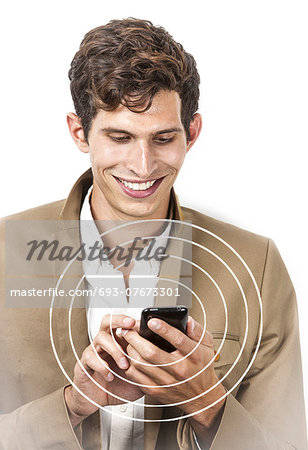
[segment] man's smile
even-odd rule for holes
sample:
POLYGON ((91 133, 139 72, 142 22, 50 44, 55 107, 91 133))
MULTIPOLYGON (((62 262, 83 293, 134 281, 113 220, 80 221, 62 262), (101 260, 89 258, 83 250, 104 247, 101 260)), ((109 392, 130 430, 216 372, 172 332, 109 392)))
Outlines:
POLYGON ((143 180, 127 180, 114 176, 115 179, 121 187, 124 192, 128 195, 135 198, 144 198, 149 196, 153 194, 157 189, 165 177, 166 176, 159 178, 145 181, 143 180))

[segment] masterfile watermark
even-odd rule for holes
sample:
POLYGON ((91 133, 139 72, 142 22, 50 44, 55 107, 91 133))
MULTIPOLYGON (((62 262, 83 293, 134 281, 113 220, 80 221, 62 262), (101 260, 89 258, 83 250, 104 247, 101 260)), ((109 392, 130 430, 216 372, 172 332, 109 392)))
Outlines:
POLYGON ((144 245, 148 245, 148 240, 136 236, 127 250, 119 244, 112 249, 106 246, 102 246, 102 242, 96 240, 93 245, 87 246, 83 242, 76 251, 73 246, 61 246, 59 240, 54 240, 50 242, 46 239, 41 241, 35 240, 26 243, 30 248, 29 252, 26 257, 26 261, 31 261, 33 258, 39 261, 47 255, 47 260, 52 261, 56 260, 63 261, 71 261, 75 259, 78 261, 85 261, 83 260, 93 261, 97 260, 102 261, 106 261, 112 259, 121 262, 125 261, 124 266, 127 267, 133 259, 137 261, 149 261, 153 259, 157 261, 161 261, 169 257, 165 252, 164 246, 159 246, 154 249, 156 242, 155 238, 151 239, 150 243, 145 250, 144 245))
POLYGON ((92 297, 96 287, 100 289, 95 298, 95 305, 119 305, 122 301, 126 304, 129 297, 140 305, 157 298, 175 299, 180 295, 181 303, 191 303, 190 291, 178 287, 175 280, 191 286, 191 265, 178 259, 182 255, 186 261, 191 261, 191 231, 187 230, 176 222, 165 220, 151 222, 137 221, 132 223, 122 221, 44 220, 7 220, 5 226, 6 241, 5 268, 5 278, 6 306, 14 308, 49 308, 53 297, 56 299, 55 308, 67 308, 72 298, 76 297, 73 308, 83 308, 87 299, 92 297), (90 289, 90 291, 79 296, 79 289, 90 289), (183 296, 189 297, 184 301, 183 296))

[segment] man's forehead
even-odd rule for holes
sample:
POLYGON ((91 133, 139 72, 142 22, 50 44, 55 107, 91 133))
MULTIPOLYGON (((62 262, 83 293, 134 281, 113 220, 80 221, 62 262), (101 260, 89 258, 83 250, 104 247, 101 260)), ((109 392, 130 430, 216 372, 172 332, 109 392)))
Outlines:
POLYGON ((105 128, 118 128, 119 126, 126 127, 145 127, 154 131, 164 128, 177 128, 182 127, 181 120, 181 101, 177 92, 173 91, 162 91, 154 97, 150 108, 143 112, 136 112, 123 105, 119 105, 115 110, 111 111, 99 110, 96 116, 96 121, 99 126, 105 128))

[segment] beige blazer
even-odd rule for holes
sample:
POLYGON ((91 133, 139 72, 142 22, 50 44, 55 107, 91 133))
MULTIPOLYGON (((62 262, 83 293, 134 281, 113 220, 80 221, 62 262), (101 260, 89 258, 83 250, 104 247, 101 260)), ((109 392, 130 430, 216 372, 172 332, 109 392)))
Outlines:
MULTIPOLYGON (((205 228, 208 233, 194 227, 192 234, 192 261, 205 269, 219 286, 226 302, 228 326, 225 330, 226 318, 221 296, 211 279, 193 265, 192 284, 194 292, 199 296, 206 310, 206 327, 214 336, 215 346, 218 351, 225 331, 227 336, 214 369, 225 387, 229 392, 220 425, 213 441, 209 445, 210 450, 257 450, 292 449, 303 450, 307 448, 306 429, 296 296, 285 266, 273 241, 206 216, 188 208, 181 208, 172 189, 171 201, 174 208, 174 218, 205 228), (261 314, 256 288, 245 266, 232 250, 214 235, 225 241, 243 258, 254 277, 262 298, 263 324, 260 346, 250 369, 246 370, 255 353, 260 335, 261 314), (230 272, 218 257, 222 259, 236 275, 246 295, 246 308, 239 286, 230 272), (231 367, 239 355, 237 363, 231 367)), ((57 363, 50 339, 50 300, 34 299, 29 296, 19 299, 11 297, 8 291, 15 286, 38 287, 54 286, 64 268, 62 261, 53 261, 45 273, 36 270, 34 263, 25 264, 25 246, 39 223, 48 239, 56 239, 65 243, 79 243, 79 230, 78 223, 81 204, 92 181, 92 174, 90 168, 75 184, 67 199, 38 207, 3 219, 1 225, 0 377, 1 381, 0 404, 0 450, 61 449, 100 449, 99 413, 95 413, 73 431, 69 420, 63 396, 64 387, 70 383, 57 363), (23 225, 12 240, 12 230, 17 222, 23 225), (32 301, 44 301, 36 305, 32 301)), ((145 449, 197 449, 188 418, 171 422, 146 422, 145 427, 145 449)), ((53 310, 51 324, 55 350, 68 376, 72 378, 76 359, 69 340, 68 327, 69 314, 67 304, 63 304, 53 310)), ((79 357, 88 344, 84 299, 78 299, 71 316, 73 342, 79 357)), ((148 420, 162 420, 168 416, 179 417, 182 411, 169 408, 146 408, 145 413, 148 420)), ((66 288, 75 287, 82 271, 82 263, 73 265, 63 282, 66 288)), ((177 264, 167 259, 162 265, 160 276, 176 277, 177 264)), ((199 303, 193 299, 190 314, 202 324, 203 316, 199 303)), ((179 250, 180 245, 169 245, 170 254, 179 250)))

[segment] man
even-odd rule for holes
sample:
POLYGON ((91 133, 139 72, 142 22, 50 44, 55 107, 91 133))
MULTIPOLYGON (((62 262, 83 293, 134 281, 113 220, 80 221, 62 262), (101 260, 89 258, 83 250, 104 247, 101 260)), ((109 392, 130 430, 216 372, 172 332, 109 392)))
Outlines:
MULTIPOLYGON (((18 214, 3 221, 3 244, 18 220, 24 225, 15 232, 6 252, 14 256, 14 262, 7 261, 6 274, 2 263, 6 287, 1 305, 1 368, 2 386, 1 449, 53 448, 78 449, 164 448, 259 449, 306 449, 305 422, 296 299, 292 285, 278 251, 272 241, 210 218, 188 208, 181 208, 172 187, 187 154, 201 132, 201 117, 198 113, 199 78, 194 59, 163 29, 141 20, 129 19, 110 22, 87 33, 72 62, 69 74, 76 113, 69 113, 67 119, 71 135, 79 149, 90 156, 91 168, 77 181, 67 199, 18 214), (139 335, 139 322, 129 314, 95 315, 96 325, 87 314, 92 311, 87 298, 71 311, 66 303, 52 309, 31 307, 30 290, 19 309, 8 295, 8 290, 16 280, 16 274, 24 275, 19 281, 24 287, 28 281, 44 287, 53 274, 56 284, 75 289, 80 276, 85 285, 94 283, 92 275, 105 273, 100 261, 89 269, 85 268, 90 258, 77 265, 67 265, 64 257, 52 258, 52 272, 35 272, 36 265, 25 249, 39 221, 39 232, 48 233, 65 249, 74 248, 85 233, 82 223, 94 221, 97 235, 104 235, 101 248, 114 247, 115 239, 110 236, 110 222, 116 230, 119 223, 150 221, 152 235, 164 241, 170 256, 148 272, 160 278, 177 266, 175 256, 178 243, 170 250, 174 236, 168 224, 175 220, 183 228, 190 226, 192 247, 192 288, 200 302, 192 301, 185 334, 161 320, 153 319, 148 323, 153 332, 163 337, 177 349, 168 354, 139 335), (263 304, 257 300, 260 289, 263 304), (202 313, 206 309, 206 327, 202 313)), ((120 282, 128 304, 135 300, 124 290, 133 284, 132 274, 138 264, 132 260, 120 270, 120 282)), ((115 274, 117 262, 111 260, 110 273, 115 274)), ((159 306, 159 297, 155 297, 152 304, 159 306)))

